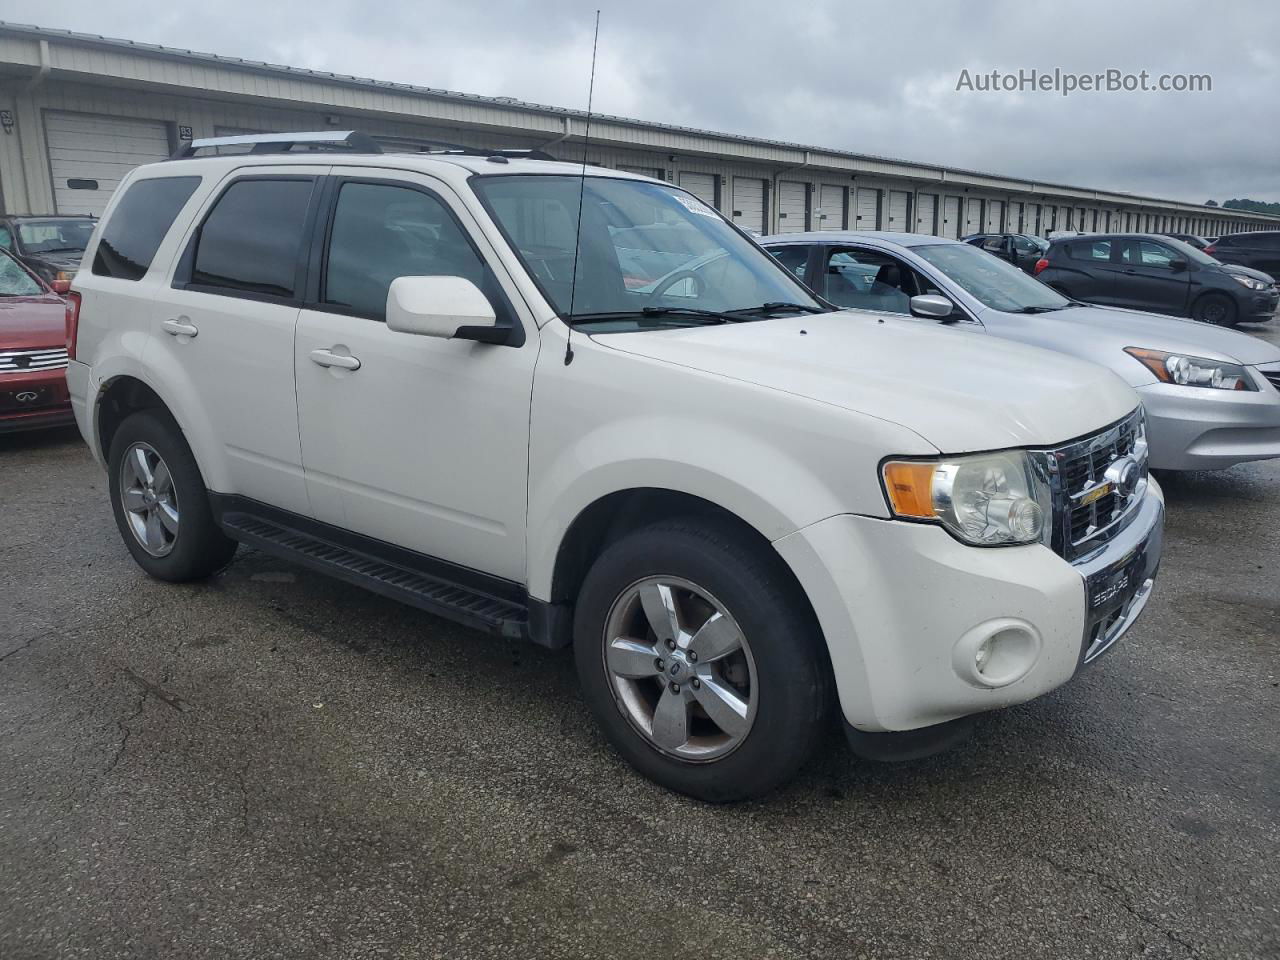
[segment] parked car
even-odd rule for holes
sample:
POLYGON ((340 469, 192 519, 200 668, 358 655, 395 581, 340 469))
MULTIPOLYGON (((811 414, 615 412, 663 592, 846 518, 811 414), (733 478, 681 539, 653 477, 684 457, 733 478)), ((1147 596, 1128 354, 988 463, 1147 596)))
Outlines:
POLYGON ((1205 252, 1224 263, 1230 263, 1262 271, 1274 277, 1280 277, 1280 230, 1238 233, 1219 237, 1206 247, 1205 252))
POLYGON ((834 697, 856 750, 881 757, 934 749, 955 738, 973 713, 1029 700, 1068 680, 1123 636, 1149 598, 1159 558, 1164 501, 1147 472, 1145 421, 1137 395, 1116 375, 1091 363, 938 325, 885 324, 874 314, 833 311, 713 208, 671 184, 614 170, 499 155, 380 156, 366 140, 334 133, 305 137, 370 152, 279 153, 304 135, 259 136, 253 154, 172 160, 132 170, 114 194, 69 296, 69 382, 83 438, 108 472, 111 505, 126 548, 149 575, 177 582, 208 575, 229 561, 239 541, 483 630, 573 650, 586 701, 616 750, 659 784, 712 801, 755 796, 789 779, 821 740, 834 697), (688 249, 684 269, 669 270, 670 242, 642 257, 646 224, 681 225, 688 249), (407 244, 401 223, 431 224, 434 244, 407 244), (638 289, 633 283, 662 264, 669 272, 638 289), (614 238, 628 243, 624 268, 614 238))
POLYGON ((67 357, 65 337, 65 305, 62 299, 7 252, 0 250, 0 434, 25 430, 67 425, 74 422, 65 380, 67 357))
POLYGON ((1049 246, 1048 241, 1031 235, 1007 234, 977 234, 962 238, 962 241, 978 247, 1013 264, 1028 273, 1034 273, 1035 265, 1049 246))
POLYGON ((77 269, 96 221, 91 215, 75 216, 51 215, 0 215, 0 248, 12 254, 56 292, 65 293, 77 269))
POLYGON ((943 298, 926 316, 936 316, 956 329, 1043 347, 1109 367, 1139 392, 1147 412, 1151 466, 1170 470, 1219 469, 1246 461, 1280 457, 1280 348, 1247 334, 1160 315, 1088 305, 1065 296, 965 244, 935 237, 889 233, 823 233, 766 237, 763 245, 789 264, 804 262, 803 280, 823 298, 840 306, 878 309, 902 315, 922 313, 912 303, 922 297, 943 298))
POLYGON ((1158 236, 1165 236, 1182 241, 1198 249, 1203 250, 1209 245, 1209 241, 1202 237, 1195 235, 1179 233, 1163 233, 1158 236))
POLYGON ((1272 284, 1225 270, 1209 251, 1202 251, 1173 238, 1141 234, 1100 234, 1051 242, 1045 257, 1036 265, 1035 277, 1070 298, 1091 303, 1188 317, 1211 324, 1233 326, 1241 322, 1263 322, 1273 318, 1280 296, 1272 284))

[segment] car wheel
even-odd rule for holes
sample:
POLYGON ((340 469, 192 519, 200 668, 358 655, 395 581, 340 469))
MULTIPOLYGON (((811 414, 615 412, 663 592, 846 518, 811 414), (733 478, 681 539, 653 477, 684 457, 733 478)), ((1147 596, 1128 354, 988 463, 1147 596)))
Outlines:
POLYGON ((237 543, 224 535, 213 519, 206 487, 194 458, 176 422, 163 413, 148 410, 132 414, 121 423, 112 440, 108 457, 110 493, 115 518, 124 542, 138 564, 151 576, 167 581, 180 582, 206 577, 226 565, 234 554, 237 543))
POLYGON ((1192 319, 1216 325, 1231 326, 1237 324, 1237 308, 1234 302, 1226 295, 1211 293, 1203 296, 1196 301, 1192 310, 1192 319))
POLYGON ((612 745, 640 772, 667 788, 707 801, 726 802, 762 796, 790 779, 809 757, 825 726, 832 684, 825 647, 812 610, 780 560, 759 543, 729 524, 690 520, 664 522, 629 535, 608 547, 591 567, 579 594, 575 614, 575 659, 585 698, 612 745))

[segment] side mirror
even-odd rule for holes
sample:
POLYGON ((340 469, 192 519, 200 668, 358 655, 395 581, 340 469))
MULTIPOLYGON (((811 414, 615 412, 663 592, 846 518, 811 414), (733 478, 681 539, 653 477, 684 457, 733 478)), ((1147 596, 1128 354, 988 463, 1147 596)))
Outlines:
POLYGON ((470 280, 453 276, 406 276, 394 279, 389 288, 386 307, 386 321, 388 328, 401 333, 442 338, 468 339, 489 343, 505 343, 509 330, 499 326, 494 309, 480 289, 470 280))
POLYGON ((1187 269, 1188 264, 1186 260, 1178 259, 1174 259, 1169 262, 1169 268, 1176 273, 1181 272, 1187 269))
POLYGON ((52 291, 57 294, 65 296, 71 290, 71 281, 68 279, 54 279, 50 284, 52 291))
POLYGON ((944 320, 949 318, 954 310, 954 304, 946 297, 935 294, 912 296, 908 304, 912 315, 920 318, 944 320))

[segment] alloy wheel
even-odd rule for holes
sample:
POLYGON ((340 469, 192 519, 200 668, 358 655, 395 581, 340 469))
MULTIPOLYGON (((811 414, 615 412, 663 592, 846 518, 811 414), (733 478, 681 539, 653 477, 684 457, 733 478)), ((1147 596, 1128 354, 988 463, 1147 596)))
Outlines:
POLYGON ((656 575, 633 583, 614 601, 606 620, 601 652, 616 704, 632 725, 659 751, 689 762, 721 759, 742 744, 755 721, 758 687, 755 664, 744 633, 727 609, 708 591, 685 579, 656 575))
POLYGON ((161 557, 168 555, 174 547, 179 529, 179 509, 177 495, 169 468, 154 448, 145 442, 136 442, 126 450, 120 466, 120 498, 128 526, 140 546, 152 556, 161 557))

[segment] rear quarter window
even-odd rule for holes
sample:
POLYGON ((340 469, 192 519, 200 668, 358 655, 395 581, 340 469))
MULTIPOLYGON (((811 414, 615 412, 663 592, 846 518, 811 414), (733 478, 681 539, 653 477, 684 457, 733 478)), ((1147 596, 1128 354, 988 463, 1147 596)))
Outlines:
POLYGON ((1111 257, 1111 244, 1109 240, 1094 240, 1088 241, 1071 243, 1066 245, 1068 255, 1071 259, 1086 261, 1109 261, 1111 257))
POLYGON ((94 258, 92 272, 96 275, 136 281, 145 275, 160 244, 182 208, 201 182, 200 176, 161 177, 135 181, 127 187, 125 193, 104 225, 94 258))

